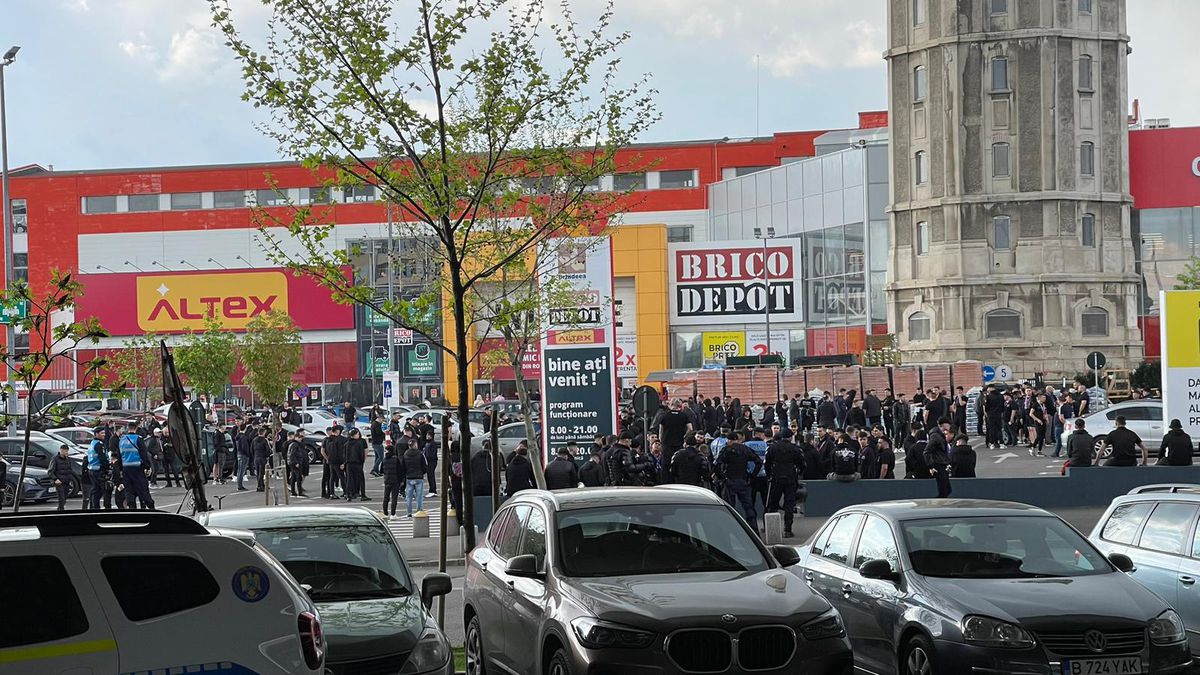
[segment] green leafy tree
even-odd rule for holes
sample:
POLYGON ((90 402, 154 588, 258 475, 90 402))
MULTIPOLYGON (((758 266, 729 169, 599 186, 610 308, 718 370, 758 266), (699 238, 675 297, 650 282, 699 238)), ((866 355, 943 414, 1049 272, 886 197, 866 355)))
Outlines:
POLYGON ((245 372, 245 383, 258 398, 268 405, 277 406, 286 402, 288 388, 294 383, 294 375, 302 364, 302 349, 299 330, 286 312, 271 310, 254 318, 249 322, 238 350, 245 372))
MULTIPOLYGON (((31 395, 51 371, 56 362, 67 360, 77 366, 77 389, 60 398, 67 398, 84 392, 99 396, 105 378, 100 374, 107 362, 102 356, 83 361, 76 354, 81 345, 96 343, 108 334, 94 316, 78 321, 62 322, 55 319, 74 309, 76 299, 83 294, 83 286, 70 275, 53 269, 50 282, 44 290, 35 294, 26 281, 18 280, 2 294, 4 306, 11 307, 23 302, 28 306, 27 316, 13 319, 14 328, 30 335, 29 351, 18 354, 9 351, 3 356, 12 369, 13 380, 20 383, 31 395)), ((14 512, 19 511, 30 447, 31 430, 45 416, 35 409, 30 395, 24 416, 24 445, 18 481, 10 496, 7 482, 2 485, 5 503, 11 498, 14 512)), ((9 401, 16 399, 17 391, 4 385, 9 401)), ((5 424, 11 427, 13 420, 5 416, 5 424)))
POLYGON ((237 364, 237 340, 234 334, 223 329, 221 322, 211 317, 205 320, 205 330, 190 332, 174 351, 177 368, 197 394, 207 394, 210 401, 218 394, 223 393, 237 364))
MULTIPOLYGON (((412 236, 431 242, 425 255, 440 271, 440 280, 417 299, 379 301, 375 290, 343 276, 349 255, 335 244, 331 209, 319 206, 296 209, 290 221, 276 220, 277 212, 259 211, 260 239, 273 261, 313 276, 342 301, 370 305, 399 324, 430 338, 453 361, 460 420, 468 419, 471 317, 467 312, 471 290, 548 239, 586 231, 627 207, 625 195, 599 191, 601 177, 638 168, 617 166, 616 154, 659 118, 645 77, 621 84, 619 51, 629 35, 613 31, 611 2, 587 28, 565 5, 548 12, 545 0, 465 0, 461 2, 361 0, 348 9, 317 0, 265 0, 272 11, 270 37, 258 46, 244 36, 227 0, 210 0, 214 22, 243 66, 246 99, 269 113, 273 121, 262 126, 286 154, 313 169, 325 168, 329 186, 373 186, 412 236), (422 306, 445 304, 452 317, 444 340, 420 320, 422 306), (479 224, 509 218, 514 230, 502 232, 479 224)), ((466 523, 473 519, 472 497, 466 497, 463 512, 466 523)), ((461 443, 469 448, 470 426, 463 423, 461 443)), ((470 462, 464 463, 464 483, 471 483, 470 462)), ((474 530, 467 529, 465 546, 474 546, 474 530)))
POLYGON ((1162 387, 1161 376, 1161 360, 1155 360, 1153 361, 1144 361, 1131 373, 1131 385, 1135 388, 1142 388, 1153 391, 1161 391, 1162 387))
POLYGON ((1174 290, 1200 290, 1200 257, 1192 256, 1181 273, 1177 276, 1175 285, 1173 287, 1174 290))
POLYGON ((107 369, 111 373, 109 383, 125 387, 128 395, 138 408, 149 409, 152 397, 162 388, 162 365, 159 347, 159 337, 151 332, 145 335, 132 337, 124 341, 121 349, 109 355, 107 369))

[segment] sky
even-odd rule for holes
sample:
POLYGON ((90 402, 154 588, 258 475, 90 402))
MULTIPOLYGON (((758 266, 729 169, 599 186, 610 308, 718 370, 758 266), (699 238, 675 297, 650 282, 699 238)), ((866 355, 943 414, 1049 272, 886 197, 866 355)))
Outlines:
MULTIPOLYGON (((0 0, 0 53, 13 43, 22 47, 16 63, 6 69, 10 167, 36 163, 61 170, 270 161, 287 158, 254 126, 264 118, 239 97, 243 91, 239 68, 212 28, 206 0, 0 0)), ((663 119, 639 140, 652 141, 752 136, 780 131, 853 127, 859 111, 886 109, 886 73, 882 56, 886 37, 884 0, 616 0, 616 24, 632 36, 622 53, 622 72, 632 77, 649 72, 663 119)), ((1174 126, 1200 125, 1200 68, 1196 68, 1195 27, 1200 25, 1200 0, 1128 0, 1133 52, 1129 60, 1130 98, 1139 98, 1144 117, 1170 117, 1174 126)), ((260 30, 266 16, 259 2, 236 0, 249 28, 260 30)), ((572 0, 582 16, 595 11, 601 0, 572 0)))

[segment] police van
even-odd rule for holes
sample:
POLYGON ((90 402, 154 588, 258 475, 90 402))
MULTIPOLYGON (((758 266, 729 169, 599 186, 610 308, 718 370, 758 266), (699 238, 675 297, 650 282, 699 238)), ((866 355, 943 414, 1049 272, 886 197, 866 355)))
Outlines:
POLYGON ((323 673, 325 644, 316 607, 289 574, 251 537, 226 536, 183 516, 149 511, 129 511, 0 516, 0 562, 5 618, 0 629, 0 674, 57 674, 204 673, 208 675, 323 673))

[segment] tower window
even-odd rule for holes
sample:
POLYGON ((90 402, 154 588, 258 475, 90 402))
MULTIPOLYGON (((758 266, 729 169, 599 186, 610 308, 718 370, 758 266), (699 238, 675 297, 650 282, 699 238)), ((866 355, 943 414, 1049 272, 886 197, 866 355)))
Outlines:
POLYGON ((1012 250, 1011 227, 1011 217, 1002 215, 993 217, 993 246, 995 250, 1012 250))
POLYGON ((993 171, 993 177, 1006 177, 1010 176, 1010 147, 1008 143, 995 143, 992 147, 993 171))
POLYGON ((1109 331, 1108 313, 1105 309, 1098 307, 1089 307, 1083 311, 1081 326, 1083 337, 1108 337, 1109 331))
POLYGON ((924 151, 919 151, 915 153, 915 171, 916 183, 919 185, 927 184, 928 180, 927 153, 924 151))
POLYGON ((1081 143, 1080 150, 1080 173, 1085 176, 1095 176, 1094 156, 1095 150, 1094 143, 1089 141, 1081 143))
POLYGON ((998 309, 985 314, 984 322, 985 337, 989 339, 1021 338, 1021 316, 1019 312, 1009 309, 998 309))
POLYGON ((1092 0, 1078 0, 1078 8, 1080 12, 1085 13, 1092 13, 1092 0))
POLYGON ((911 315, 908 320, 908 338, 910 341, 923 340, 929 340, 931 337, 931 317, 926 313, 922 312, 918 312, 911 315))
POLYGON ((926 2, 928 0, 912 0, 912 6, 913 26, 920 26, 925 24, 926 2))
POLYGON ((927 71, 925 66, 918 66, 914 68, 913 77, 914 102, 921 102, 925 100, 927 95, 927 71))
POLYGON ((1008 58, 1000 57, 991 59, 992 91, 1005 91, 1009 90, 1008 77, 1008 58))
POLYGON ((922 220, 916 224, 915 239, 916 255, 924 255, 928 253, 930 248, 930 234, 928 222, 922 220))
POLYGON ((1082 55, 1079 60, 1078 71, 1078 87, 1082 90, 1092 90, 1093 86, 1092 75, 1092 57, 1088 55, 1082 55))
POLYGON ((991 14, 1006 14, 1008 11, 1008 0, 990 0, 990 10, 991 14))
POLYGON ((1082 218, 1081 227, 1081 242, 1084 247, 1096 247, 1095 226, 1095 216, 1092 214, 1084 214, 1082 218))

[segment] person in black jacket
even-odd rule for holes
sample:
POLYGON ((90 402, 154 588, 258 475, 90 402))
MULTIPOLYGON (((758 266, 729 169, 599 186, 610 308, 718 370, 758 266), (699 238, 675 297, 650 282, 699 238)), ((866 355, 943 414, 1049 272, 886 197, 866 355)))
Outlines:
MULTIPOLYGON (((779 510, 781 497, 782 503, 784 527, 783 537, 793 537, 794 510, 797 506, 798 488, 801 484, 799 479, 805 474, 806 460, 804 451, 790 441, 788 437, 782 433, 775 438, 768 448, 765 460, 765 466, 769 484, 768 496, 764 506, 766 514, 779 510)), ((799 512, 803 515, 802 505, 799 512)))
POLYGON ((47 476, 52 479, 56 489, 58 500, 58 511, 64 511, 68 495, 70 491, 72 482, 80 482, 82 475, 82 468, 73 460, 69 456, 69 446, 65 444, 60 444, 59 453, 52 458, 47 468, 47 476))
MULTIPOLYGON (((335 425, 330 428, 322 445, 322 455, 325 465, 322 481, 322 497, 326 499, 337 499, 335 492, 337 487, 341 486, 343 495, 348 494, 343 467, 345 463, 345 450, 344 445, 345 439, 341 435, 341 426, 335 425)), ((256 467, 258 463, 258 454, 256 450, 255 455, 256 467)))
POLYGON ((932 478, 924 459, 924 451, 927 444, 927 434, 920 426, 912 428, 910 433, 905 438, 902 445, 906 461, 905 472, 905 479, 928 479, 932 478))
POLYGON ((865 393, 862 405, 864 414, 866 418, 866 425, 871 427, 880 426, 883 422, 883 406, 881 401, 875 394, 873 390, 868 389, 865 393))
POLYGON ((225 434, 225 425, 219 422, 216 426, 216 432, 213 436, 213 455, 214 459, 212 469, 212 479, 214 483, 224 484, 224 480, 223 475, 228 447, 225 434))
POLYGON ((937 485, 937 497, 942 498, 949 497, 951 493, 950 474, 950 459, 945 435, 950 431, 950 422, 948 418, 942 417, 937 419, 937 425, 929 432, 927 443, 923 455, 931 476, 935 478, 937 485))
POLYGON ((509 498, 522 490, 533 489, 536 485, 531 461, 528 456, 528 447, 518 445, 506 469, 506 493, 509 498))
POLYGON ((571 456, 571 451, 567 448, 559 448, 556 458, 545 467, 545 473, 546 489, 551 490, 569 489, 576 487, 579 483, 579 472, 571 456))
POLYGON ((816 417, 816 421, 817 425, 826 429, 832 429, 836 428, 837 422, 837 409, 829 392, 825 392, 821 401, 817 406, 816 417))
POLYGON ((371 475, 377 477, 381 476, 381 466, 385 457, 384 452, 384 443, 386 439, 384 431, 384 419, 381 413, 372 414, 370 429, 370 443, 372 448, 374 459, 374 463, 371 471, 371 475))
POLYGON ((970 444, 966 434, 960 434, 956 437, 951 460, 951 475, 955 478, 976 478, 977 453, 970 444))
POLYGON ((863 428, 867 427, 867 421, 861 400, 855 400, 848 409, 845 418, 845 427, 849 429, 850 427, 863 428))
POLYGON ((287 449, 288 479, 289 489, 292 495, 299 497, 306 496, 303 486, 303 480, 307 470, 308 459, 307 450, 303 442, 306 431, 302 428, 298 428, 293 439, 288 444, 287 449))
POLYGON ((428 493, 424 496, 431 498, 437 496, 437 484, 438 446, 434 438, 432 427, 430 427, 423 442, 423 453, 426 461, 426 465, 428 488, 428 493))
POLYGON ((402 456, 402 461, 406 485, 406 502, 407 512, 406 517, 411 518, 414 512, 414 501, 417 513, 423 510, 424 493, 422 489, 426 473, 426 463, 423 451, 414 444, 406 449, 402 456))
POLYGON ((802 478, 804 480, 825 480, 829 472, 814 442, 812 434, 805 433, 802 438, 802 441, 798 444, 804 455, 804 472, 802 478))
POLYGON ((603 463, 602 458, 603 452, 594 447, 589 451, 589 458, 579 470, 578 475, 579 481, 585 487, 599 487, 604 485, 603 463))
POLYGON ((383 514, 390 518, 395 518, 400 491, 399 487, 401 480, 400 476, 401 464, 393 449, 389 448, 385 453, 385 457, 380 466, 380 473, 384 479, 383 514))
POLYGON ((259 428, 257 433, 252 440, 251 445, 258 483, 257 486, 257 491, 261 492, 265 490, 265 476, 267 464, 270 456, 270 447, 266 436, 267 430, 265 426, 259 428))
POLYGON ((360 429, 350 428, 349 437, 345 442, 345 452, 346 456, 345 473, 347 481, 347 488, 344 492, 347 501, 359 500, 364 501, 370 500, 365 493, 365 479, 364 470, 367 452, 367 441, 361 437, 360 429))
POLYGON ((470 464, 472 476, 472 483, 471 488, 473 496, 490 496, 492 492, 492 455, 490 439, 483 439, 482 444, 482 450, 473 454, 470 459, 470 464))
POLYGON ((1174 466, 1189 466, 1193 464, 1193 445, 1190 436, 1182 430, 1180 419, 1171 419, 1169 429, 1162 442, 1159 453, 1159 463, 1174 466))
POLYGON ((734 436, 729 442, 717 458, 714 472, 724 479, 724 497, 731 506, 738 508, 739 504, 747 522, 753 530, 758 531, 755 505, 751 497, 750 478, 757 475, 763 466, 763 460, 740 440, 740 436, 734 436))
POLYGON ((692 443, 689 443, 677 451, 668 460, 664 471, 667 482, 697 486, 702 486, 704 477, 704 459, 700 454, 697 446, 692 443))

